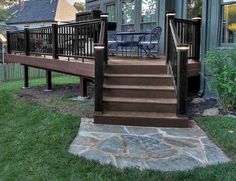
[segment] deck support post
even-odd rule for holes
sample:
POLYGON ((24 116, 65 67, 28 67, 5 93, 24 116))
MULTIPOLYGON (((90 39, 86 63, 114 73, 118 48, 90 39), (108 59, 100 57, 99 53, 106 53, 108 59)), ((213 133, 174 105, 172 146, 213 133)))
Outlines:
POLYGON ((45 89, 46 93, 48 91, 52 91, 52 78, 51 71, 47 70, 46 71, 46 91, 45 89))
POLYGON ((94 48, 95 62, 95 112, 98 112, 102 113, 103 111, 103 88, 104 70, 105 62, 107 61, 106 57, 105 46, 104 44, 95 44, 94 48))
MULTIPOLYGON (((52 55, 54 59, 58 59, 59 58, 58 55, 58 25, 56 24, 52 24, 52 55)), ((50 70, 46 70, 46 90, 44 91, 52 91, 52 74, 50 70)))
POLYGON ((26 89, 24 88, 29 88, 29 69, 27 65, 24 65, 24 87, 22 88, 26 89))
POLYGON ((87 87, 88 80, 83 77, 80 77, 80 96, 83 97, 87 97, 88 94, 87 87))
POLYGON ((186 115, 187 111, 187 94, 188 82, 187 71, 188 57, 189 45, 181 44, 183 45, 179 45, 177 49, 178 53, 177 60, 177 114, 180 115, 186 115))

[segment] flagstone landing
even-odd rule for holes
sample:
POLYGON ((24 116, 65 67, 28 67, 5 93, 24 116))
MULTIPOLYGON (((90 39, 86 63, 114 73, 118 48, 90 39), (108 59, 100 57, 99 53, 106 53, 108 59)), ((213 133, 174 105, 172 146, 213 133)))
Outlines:
POLYGON ((203 167, 209 165, 213 165, 221 163, 229 162, 230 160, 223 152, 220 148, 215 145, 200 128, 196 125, 192 128, 159 128, 137 127, 113 125, 96 125, 93 123, 93 119, 86 118, 82 118, 78 134, 70 146, 69 152, 73 154, 78 155, 87 159, 97 161, 103 165, 110 164, 122 169, 134 167, 142 170, 147 169, 165 171, 175 171, 188 170, 197 167, 203 167))

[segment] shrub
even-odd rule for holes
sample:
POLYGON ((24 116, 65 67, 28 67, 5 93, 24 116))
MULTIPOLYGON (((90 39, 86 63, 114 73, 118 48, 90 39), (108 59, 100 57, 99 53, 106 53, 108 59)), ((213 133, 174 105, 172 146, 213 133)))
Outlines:
POLYGON ((206 57, 205 62, 213 78, 212 77, 211 84, 211 88, 215 88, 217 93, 218 99, 222 107, 226 110, 233 108, 236 104, 236 49, 233 49, 229 50, 217 50, 213 52, 209 52, 206 57))

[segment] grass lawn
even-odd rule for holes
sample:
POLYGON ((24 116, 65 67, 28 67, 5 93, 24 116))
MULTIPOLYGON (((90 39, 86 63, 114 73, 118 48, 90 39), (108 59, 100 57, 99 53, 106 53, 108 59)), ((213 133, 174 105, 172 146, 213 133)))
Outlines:
MULTIPOLYGON (((236 180, 236 119, 219 117, 209 118, 202 118, 197 121, 209 134, 228 154, 234 161, 226 164, 204 168, 198 168, 191 171, 183 172, 165 173, 150 171, 145 171, 141 172, 135 169, 120 170, 111 166, 102 166, 95 162, 86 160, 73 155, 67 152, 70 143, 77 133, 79 127, 80 119, 78 116, 66 115, 48 108, 37 105, 19 98, 16 93, 20 90, 23 84, 21 81, 17 81, 0 85, 0 180, 93 180, 119 180, 124 181, 128 180, 139 181, 162 180, 160 181, 169 180, 167 181, 177 180, 181 181, 186 180, 205 180, 209 181, 224 180, 236 180)), ((78 78, 70 77, 58 77, 53 79, 53 82, 57 84, 74 83, 78 83, 78 78)), ((32 80, 30 86, 41 85, 45 83, 44 79, 32 80)))

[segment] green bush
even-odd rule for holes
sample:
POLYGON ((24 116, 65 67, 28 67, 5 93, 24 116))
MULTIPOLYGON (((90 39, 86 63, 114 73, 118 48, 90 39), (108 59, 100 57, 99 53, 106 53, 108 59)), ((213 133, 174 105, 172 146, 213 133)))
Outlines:
POLYGON ((213 78, 212 77, 211 84, 211 88, 215 88, 218 95, 218 99, 223 108, 226 110, 233 108, 236 104, 236 49, 232 49, 228 50, 217 50, 213 52, 209 52, 206 57, 205 62, 213 78))

